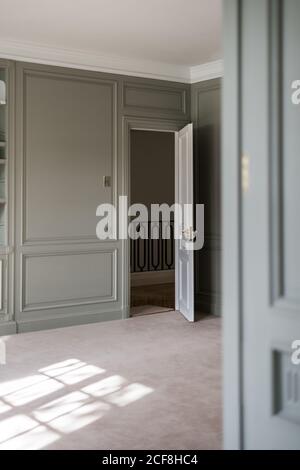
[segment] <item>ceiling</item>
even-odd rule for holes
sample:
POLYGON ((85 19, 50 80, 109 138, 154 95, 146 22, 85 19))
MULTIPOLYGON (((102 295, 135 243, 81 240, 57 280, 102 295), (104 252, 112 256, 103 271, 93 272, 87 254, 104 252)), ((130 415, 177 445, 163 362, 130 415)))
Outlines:
POLYGON ((221 37, 221 0, 27 0, 0 0, 0 56, 50 62, 71 62, 78 66, 81 61, 100 67, 100 61, 108 69, 118 69, 117 63, 125 73, 131 71, 141 75, 158 74, 160 70, 162 76, 180 75, 188 77, 192 67, 210 63, 216 63, 222 58, 221 37))

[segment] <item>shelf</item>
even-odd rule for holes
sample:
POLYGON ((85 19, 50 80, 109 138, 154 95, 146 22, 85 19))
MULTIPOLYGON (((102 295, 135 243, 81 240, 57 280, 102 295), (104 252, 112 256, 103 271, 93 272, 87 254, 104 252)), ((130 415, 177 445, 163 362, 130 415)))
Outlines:
POLYGON ((6 146, 6 142, 0 141, 0 148, 4 148, 6 146))
POLYGON ((3 158, 0 158, 0 166, 2 164, 6 164, 7 160, 3 158))
POLYGON ((2 198, 0 198, 0 205, 2 205, 6 204, 6 199, 2 198))

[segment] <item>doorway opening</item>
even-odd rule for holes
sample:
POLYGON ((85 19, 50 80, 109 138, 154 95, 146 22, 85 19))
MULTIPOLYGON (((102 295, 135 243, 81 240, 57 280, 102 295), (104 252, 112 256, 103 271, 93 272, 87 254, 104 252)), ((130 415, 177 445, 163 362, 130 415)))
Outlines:
POLYGON ((171 207, 175 201, 175 133, 171 131, 132 129, 130 133, 130 205, 137 203, 144 204, 148 211, 149 215, 148 221, 137 221, 137 231, 145 228, 144 223, 147 224, 148 235, 155 230, 158 235, 155 239, 150 236, 146 238, 130 239, 130 316, 137 316, 171 311, 175 310, 175 252, 174 229, 174 217, 169 222, 160 218, 159 222, 151 220, 151 204, 167 204, 171 207), (163 234, 167 224, 170 230, 170 239, 163 238, 163 234))

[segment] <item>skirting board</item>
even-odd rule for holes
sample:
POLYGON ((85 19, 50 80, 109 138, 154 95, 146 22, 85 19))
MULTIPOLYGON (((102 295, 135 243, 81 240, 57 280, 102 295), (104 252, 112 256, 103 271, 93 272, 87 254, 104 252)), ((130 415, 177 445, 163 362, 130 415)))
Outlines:
POLYGON ((152 271, 137 273, 131 273, 131 287, 140 286, 151 285, 172 283, 175 282, 175 270, 168 270, 164 271, 152 271))
POLYGON ((12 321, 8 321, 10 322, 1 322, 0 325, 0 336, 5 336, 15 334, 17 331, 17 327, 16 322, 12 321))
POLYGON ((196 311, 206 314, 212 314, 210 315, 220 316, 221 314, 221 307, 220 300, 219 296, 215 294, 205 293, 200 293, 195 295, 195 305, 196 311))
POLYGON ((86 324, 112 320, 119 320, 124 318, 124 314, 122 310, 117 310, 119 311, 115 311, 96 313, 85 313, 74 315, 67 315, 59 317, 42 319, 37 319, 23 320, 15 323, 16 326, 14 330, 13 329, 9 330, 4 328, 2 330, 2 324, 0 327, 0 335, 5 335, 19 333, 23 333, 42 330, 86 324))

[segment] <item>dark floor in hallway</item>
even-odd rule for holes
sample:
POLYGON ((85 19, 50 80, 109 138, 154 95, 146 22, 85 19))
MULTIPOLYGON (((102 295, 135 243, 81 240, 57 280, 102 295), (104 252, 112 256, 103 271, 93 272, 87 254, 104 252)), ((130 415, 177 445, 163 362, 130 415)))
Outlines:
POLYGON ((134 307, 147 305, 152 306, 158 306, 170 309, 175 309, 175 283, 169 283, 167 284, 163 284, 140 286, 135 286, 131 288, 131 306, 134 307))

